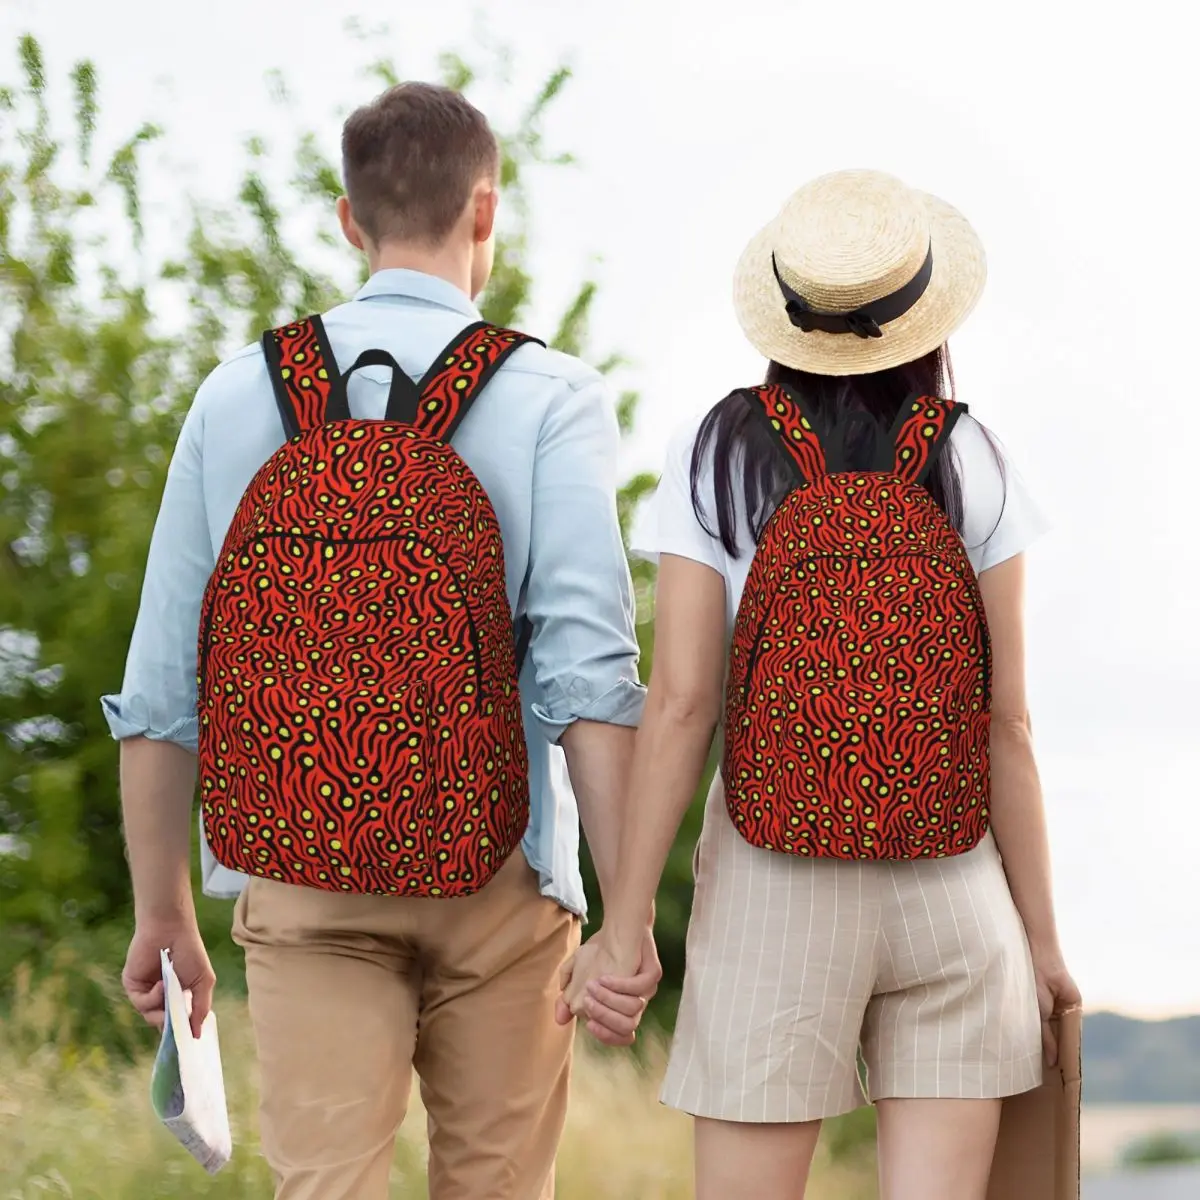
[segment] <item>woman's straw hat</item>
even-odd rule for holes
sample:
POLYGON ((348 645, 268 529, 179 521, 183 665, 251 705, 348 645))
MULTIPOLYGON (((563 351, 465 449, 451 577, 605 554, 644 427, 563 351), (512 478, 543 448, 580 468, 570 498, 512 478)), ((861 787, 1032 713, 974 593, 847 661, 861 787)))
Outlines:
POLYGON ((854 170, 822 176, 795 192, 775 219, 747 246, 734 275, 734 303, 739 321, 750 342, 764 355, 786 366, 818 374, 836 376, 875 372, 917 359, 943 344, 968 316, 981 295, 986 275, 985 255, 976 233, 956 209, 881 172, 854 170))

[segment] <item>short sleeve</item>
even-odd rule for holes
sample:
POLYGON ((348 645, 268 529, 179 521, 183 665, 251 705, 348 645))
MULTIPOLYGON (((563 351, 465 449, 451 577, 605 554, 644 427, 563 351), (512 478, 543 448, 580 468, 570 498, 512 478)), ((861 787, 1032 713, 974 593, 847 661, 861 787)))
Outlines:
MULTIPOLYGON (((696 514, 692 499, 691 462, 699 426, 697 421, 692 421, 673 436, 668 446, 662 474, 657 490, 647 501, 633 532, 631 551, 642 558, 655 562, 661 554, 674 554, 703 564, 724 575, 721 544, 702 525, 696 514)), ((706 463, 698 481, 698 491, 702 506, 710 505, 713 491, 711 466, 706 463)))
POLYGON ((971 417, 965 417, 956 425, 951 442, 961 477, 964 509, 964 539, 972 565, 979 574, 1025 551, 1049 529, 1049 523, 1033 498, 1026 484, 996 439, 971 417))

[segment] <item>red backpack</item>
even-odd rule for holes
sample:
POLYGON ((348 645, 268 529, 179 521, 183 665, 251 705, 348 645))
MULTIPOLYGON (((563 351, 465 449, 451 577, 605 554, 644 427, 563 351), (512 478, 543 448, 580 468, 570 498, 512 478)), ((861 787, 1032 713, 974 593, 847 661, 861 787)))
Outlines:
POLYGON ((481 889, 522 839, 528 822, 528 769, 517 677, 523 648, 515 646, 498 519, 483 487, 449 442, 471 405, 508 355, 533 338, 480 323, 463 330, 416 386, 384 350, 366 351, 343 378, 318 316, 263 334, 264 351, 288 441, 258 472, 239 504, 205 594, 199 640, 198 693, 200 782, 205 829, 215 857, 227 867, 284 882, 337 891, 428 896, 461 896, 481 889), (345 384, 354 369, 385 364, 394 371, 383 421, 352 419, 345 384))
POLYGON ((723 775, 728 810, 737 830, 755 846, 796 854, 845 859, 911 859, 959 854, 976 846, 988 828, 990 689, 990 641, 977 580, 961 539, 922 483, 965 406, 927 397, 904 405, 876 471, 831 469, 815 428, 792 393, 777 385, 742 392, 784 449, 797 481, 763 528, 736 617, 727 686, 723 775))

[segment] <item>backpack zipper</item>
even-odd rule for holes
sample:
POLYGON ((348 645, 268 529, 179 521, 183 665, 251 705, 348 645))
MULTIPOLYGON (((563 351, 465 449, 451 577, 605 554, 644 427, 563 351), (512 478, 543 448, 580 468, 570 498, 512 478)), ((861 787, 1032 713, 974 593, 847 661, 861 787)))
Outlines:
MULTIPOLYGON (((971 606, 976 616, 983 659, 985 698, 989 696, 991 675, 990 648, 981 600, 976 599, 978 585, 976 580, 976 590, 969 589, 971 606)), ((769 610, 759 623, 748 662, 740 687, 743 699, 747 693, 754 668, 760 655, 763 634, 769 615, 769 610)), ((927 558, 930 556, 910 552, 874 556, 867 561, 878 562, 902 559, 927 558)), ((856 556, 840 553, 807 556, 802 562, 832 559, 853 559, 863 561, 856 556)), ((960 580, 969 587, 969 582, 959 571, 952 571, 960 580)), ((775 589, 776 596, 784 588, 782 584, 775 589)), ((786 580, 791 581, 793 573, 789 570, 786 580)))
POLYGON ((978 640, 981 652, 981 663, 983 671, 984 696, 983 697, 986 710, 990 712, 991 704, 991 680, 992 670, 990 637, 982 598, 972 591, 971 602, 978 628, 978 640))
POLYGON ((748 662, 740 689, 743 702, 747 693, 752 675, 760 653, 763 634, 768 619, 765 615, 760 621, 756 632, 748 662))
MULTIPOLYGON (((332 545, 345 546, 409 540, 428 549, 456 583, 460 583, 458 574, 435 548, 422 539, 409 534, 331 540, 314 535, 281 531, 251 535, 222 559, 240 556, 247 546, 260 541, 292 539, 309 542, 315 545, 332 545)), ((482 711, 485 699, 483 662, 479 634, 465 590, 463 592, 463 610, 467 619, 472 653, 478 673, 478 686, 476 690, 476 709, 482 711)), ((200 657, 198 687, 198 699, 204 695, 207 683, 208 646, 212 621, 212 610, 215 605, 211 603, 207 606, 202 629, 202 641, 206 650, 200 657)))

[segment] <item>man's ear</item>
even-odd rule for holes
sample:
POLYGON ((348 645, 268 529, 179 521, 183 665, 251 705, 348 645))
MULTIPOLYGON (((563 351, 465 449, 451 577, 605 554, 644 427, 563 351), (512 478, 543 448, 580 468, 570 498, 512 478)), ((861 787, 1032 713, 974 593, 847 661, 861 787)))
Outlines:
POLYGON ((487 243, 493 236, 499 197, 498 190, 491 180, 482 180, 476 187, 474 195, 474 228, 473 235, 475 243, 481 245, 487 243))
POLYGON ((336 202, 337 215, 345 238, 353 247, 361 251, 365 251, 364 237, 353 217, 348 198, 343 195, 336 202))

